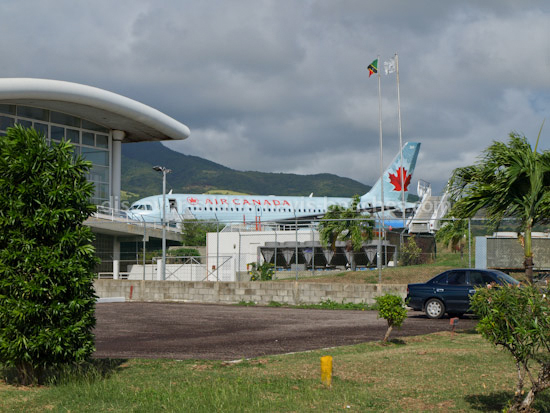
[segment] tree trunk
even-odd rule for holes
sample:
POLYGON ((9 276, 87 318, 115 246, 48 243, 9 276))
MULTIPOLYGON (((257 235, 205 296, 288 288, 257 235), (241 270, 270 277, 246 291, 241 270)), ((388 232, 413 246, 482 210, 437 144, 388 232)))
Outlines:
POLYGON ((519 411, 530 411, 530 409, 531 405, 534 400, 535 396, 535 393, 532 388, 528 393, 524 400, 521 403, 519 407, 519 411))
POLYGON ((388 324, 388 328, 385 334, 383 341, 383 343, 387 343, 388 340, 390 335, 393 328, 394 327, 390 324, 388 324))
POLYGON ((33 384, 36 380, 36 371, 30 363, 26 362, 22 362, 16 366, 18 373, 18 378, 21 385, 27 386, 33 384))
POLYGON ((529 283, 533 285, 533 268, 534 266, 532 248, 532 219, 529 219, 526 226, 525 230, 524 243, 524 252, 525 258, 524 262, 525 270, 525 275, 529 283))
MULTIPOLYGON (((521 400, 521 393, 518 392, 513 404, 509 410, 509 412, 528 412, 532 411, 531 406, 537 394, 544 390, 550 388, 550 363, 542 363, 541 369, 538 375, 537 381, 532 383, 532 387, 531 388, 523 400, 521 400)), ((522 383, 522 379, 520 375, 521 381, 522 383)))

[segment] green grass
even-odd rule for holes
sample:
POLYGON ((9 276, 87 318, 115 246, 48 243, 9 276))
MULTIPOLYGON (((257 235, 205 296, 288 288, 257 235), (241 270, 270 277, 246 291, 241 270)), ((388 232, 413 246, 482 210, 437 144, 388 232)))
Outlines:
MULTIPOLYGON (((468 267, 468 255, 466 250, 462 259, 460 254, 447 251, 443 248, 439 247, 437 256, 433 262, 425 264, 406 266, 390 267, 382 269, 381 284, 404 284, 420 282, 425 282, 432 278, 436 275, 446 270, 454 268, 464 268, 468 267)), ((302 282, 352 283, 364 283, 377 284, 379 281, 379 273, 378 268, 364 271, 343 271, 339 273, 332 273, 328 275, 321 275, 313 277, 303 277, 298 280, 302 282)), ((515 278, 521 281, 525 280, 524 274, 520 272, 511 274, 515 278)), ((475 266, 475 261, 472 256, 472 266, 475 266)), ((289 281, 283 279, 278 281, 289 281)))
MULTIPOLYGON (((477 334, 465 333, 457 334, 452 340, 449 333, 438 333, 433 335, 406 338, 385 346, 374 343, 281 356, 264 357, 235 363, 212 361, 143 360, 137 359, 122 361, 105 375, 91 374, 82 380, 72 379, 56 385, 29 388, 0 383, 0 410, 4 412, 96 412, 100 411, 119 412, 306 412, 310 411, 391 412, 459 411, 463 412, 486 411, 501 411, 513 394, 515 371, 513 361, 507 354, 492 347, 477 334), (320 381, 320 357, 324 355, 333 355, 333 386, 327 389, 320 381)), ((542 411, 550 410, 550 391, 543 392, 535 407, 542 411)))
MULTIPOLYGON (((443 251, 438 253, 436 258, 433 262, 425 264, 406 266, 390 267, 382 269, 382 275, 381 279, 383 284, 404 284, 416 282, 424 282, 436 275, 448 269, 468 267, 468 256, 466 252, 463 258, 457 253, 443 251)), ((300 278, 299 282, 319 282, 342 283, 365 283, 376 284, 379 280, 379 271, 375 269, 363 271, 343 271, 339 273, 332 273, 329 275, 321 275, 313 277, 300 278)))
MULTIPOLYGON (((276 301, 270 301, 268 305, 270 307, 276 307, 297 308, 302 309, 347 310, 359 310, 361 311, 372 310, 376 307, 365 303, 357 303, 343 302, 339 303, 330 299, 326 299, 316 304, 304 304, 292 305, 283 303, 276 301)), ((242 300, 235 305, 240 306, 244 306, 246 307, 258 305, 253 301, 248 301, 242 300)))
MULTIPOLYGON (((425 282, 432 278, 436 275, 446 270, 454 268, 467 268, 469 263, 467 248, 462 258, 459 253, 449 251, 438 245, 438 252, 436 257, 432 262, 424 264, 383 268, 381 278, 382 284, 404 284, 420 282, 425 282)), ((362 283, 377 284, 379 281, 379 270, 376 268, 364 271, 344 271, 335 273, 333 272, 327 275, 322 273, 313 277, 309 276, 299 278, 299 282, 316 282, 339 283, 362 283)), ((520 272, 510 274, 519 281, 526 281, 524 273, 520 272)), ((472 267, 475 267, 475 259, 472 255, 472 267)), ((290 279, 278 279, 281 283, 290 279)))

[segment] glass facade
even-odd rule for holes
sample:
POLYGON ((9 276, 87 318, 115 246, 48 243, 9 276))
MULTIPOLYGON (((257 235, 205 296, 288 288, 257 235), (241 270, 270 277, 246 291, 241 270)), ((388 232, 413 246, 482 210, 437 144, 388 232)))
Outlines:
POLYGON ((110 195, 110 172, 111 161, 110 154, 111 142, 109 129, 89 121, 67 114, 31 106, 0 104, 0 136, 5 136, 7 129, 17 123, 26 127, 32 127, 44 135, 48 144, 54 144, 64 138, 74 144, 75 155, 81 155, 86 159, 91 161, 93 165, 87 178, 95 184, 95 193, 91 201, 97 205, 109 203, 110 195))

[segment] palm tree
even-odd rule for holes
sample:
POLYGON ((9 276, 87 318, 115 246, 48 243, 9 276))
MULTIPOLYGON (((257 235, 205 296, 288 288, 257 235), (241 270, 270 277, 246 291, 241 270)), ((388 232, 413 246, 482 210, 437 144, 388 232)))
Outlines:
POLYGON ((506 217, 512 217, 520 220, 518 232, 524 231, 524 263, 526 276, 531 283, 533 279, 533 257, 531 235, 534 224, 543 224, 550 221, 550 151, 537 152, 537 148, 542 130, 541 126, 534 150, 525 137, 514 132, 510 133, 508 144, 496 141, 486 149, 478 162, 473 165, 455 169, 448 185, 448 189, 455 202, 449 214, 457 218, 469 218, 483 208, 490 219, 496 224, 506 217))
MULTIPOLYGON (((333 205, 329 207, 327 212, 319 225, 319 231, 322 244, 326 246, 330 246, 332 250, 335 250, 336 240, 346 241, 346 251, 359 251, 364 241, 372 239, 373 233, 374 222, 369 219, 362 218, 358 206, 360 202, 360 197, 355 195, 348 209, 338 205, 333 205)), ((355 260, 352 253, 351 269, 355 271, 355 260)))
POLYGON ((464 220, 452 220, 450 221, 446 221, 437 232, 436 236, 436 240, 442 243, 446 247, 450 247, 452 251, 460 250, 462 259, 464 241, 468 241, 469 238, 468 221, 464 220))

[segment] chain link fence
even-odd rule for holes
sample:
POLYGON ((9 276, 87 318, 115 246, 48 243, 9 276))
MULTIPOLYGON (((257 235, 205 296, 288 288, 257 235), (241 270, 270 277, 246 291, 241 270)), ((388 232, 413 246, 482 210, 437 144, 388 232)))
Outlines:
MULTIPOLYGON (((456 254, 462 258, 453 262, 461 267, 498 268, 521 271, 523 258, 522 235, 517 233, 519 222, 508 220, 501 222, 498 228, 485 219, 471 219, 454 232, 446 246, 441 242, 437 242, 435 233, 409 233, 407 229, 400 228, 382 227, 379 222, 370 220, 375 223, 372 237, 365 239, 361 245, 354 248, 349 241, 337 239, 332 246, 322 243, 319 231, 322 220, 304 222, 296 221, 284 224, 212 222, 219 231, 204 234, 205 246, 187 246, 198 250, 196 255, 178 255, 170 252, 175 248, 182 249, 180 234, 186 230, 185 224, 170 227, 171 238, 168 242, 165 274, 162 274, 161 240, 159 234, 147 233, 147 223, 136 223, 135 235, 113 237, 108 234, 108 229, 96 234, 95 248, 101 261, 97 268, 98 278, 125 278, 139 280, 196 281, 246 281, 250 278, 251 264, 260 265, 267 262, 274 268, 274 279, 296 279, 349 270, 370 270, 414 264, 427 264, 436 262, 446 255, 456 254)), ((548 227, 538 227, 533 234, 533 246, 537 271, 550 271, 550 237, 548 227)), ((438 229, 457 221, 440 219, 436 226, 438 229)), ((345 224, 349 226, 354 224, 348 219, 345 224)))

